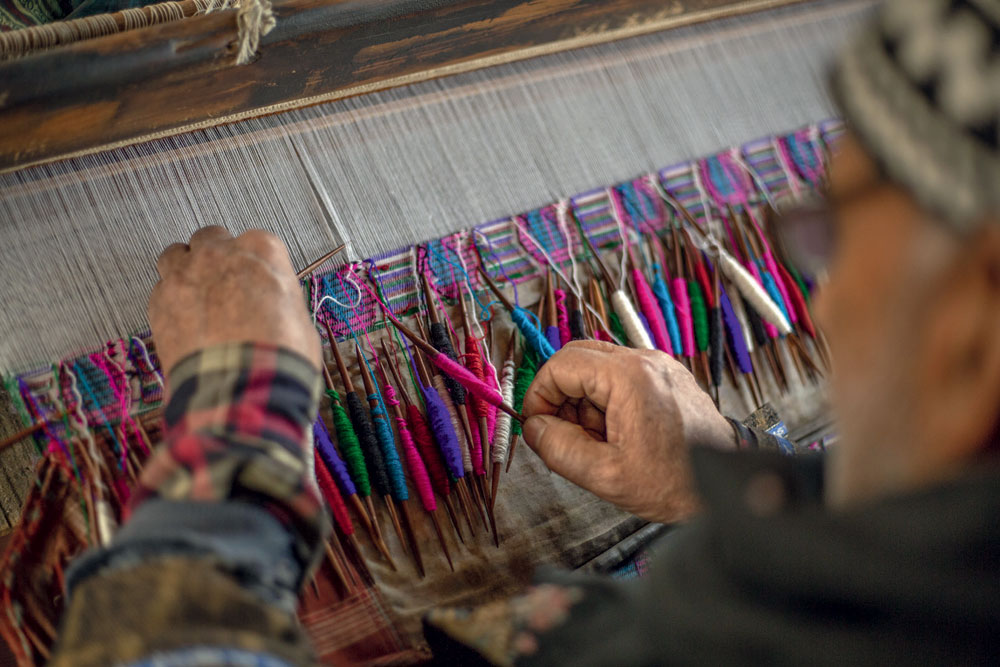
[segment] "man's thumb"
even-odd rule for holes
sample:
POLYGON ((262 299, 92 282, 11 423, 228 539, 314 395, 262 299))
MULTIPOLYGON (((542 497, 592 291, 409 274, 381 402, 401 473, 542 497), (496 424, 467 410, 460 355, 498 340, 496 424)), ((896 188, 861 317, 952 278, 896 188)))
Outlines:
POLYGON ((608 455, 606 444, 595 439, 579 425, 564 420, 552 415, 536 415, 527 419, 523 428, 524 437, 526 442, 552 471, 582 486, 587 487, 589 473, 608 455))

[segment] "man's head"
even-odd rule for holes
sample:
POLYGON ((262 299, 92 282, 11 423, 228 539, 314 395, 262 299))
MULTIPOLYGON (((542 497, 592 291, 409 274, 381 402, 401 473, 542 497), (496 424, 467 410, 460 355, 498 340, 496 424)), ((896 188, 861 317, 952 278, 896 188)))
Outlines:
POLYGON ((845 54, 834 77, 834 89, 852 131, 834 158, 829 181, 836 251, 816 307, 835 360, 832 399, 841 421, 842 442, 830 459, 829 499, 840 504, 931 484, 954 475, 996 452, 997 425, 1000 421, 1000 69, 1000 0, 889 0, 877 22, 845 54))

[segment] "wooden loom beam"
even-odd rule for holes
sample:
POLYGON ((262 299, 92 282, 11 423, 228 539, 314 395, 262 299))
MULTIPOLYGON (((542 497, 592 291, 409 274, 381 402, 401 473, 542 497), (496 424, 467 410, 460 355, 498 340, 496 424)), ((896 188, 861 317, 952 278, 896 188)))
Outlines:
POLYGON ((235 66, 236 12, 222 11, 69 44, 0 63, 0 171, 296 108, 488 66, 714 19, 810 0, 644 0, 287 0, 275 4, 276 28, 262 39, 257 59, 249 65, 235 66))

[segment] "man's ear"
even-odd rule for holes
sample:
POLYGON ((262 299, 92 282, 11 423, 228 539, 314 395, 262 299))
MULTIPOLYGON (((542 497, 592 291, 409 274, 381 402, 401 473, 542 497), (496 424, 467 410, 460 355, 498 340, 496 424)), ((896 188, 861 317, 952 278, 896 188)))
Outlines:
POLYGON ((926 357, 919 364, 924 370, 920 377, 921 425, 938 451, 935 457, 941 465, 953 464, 972 459, 991 444, 1000 411, 1000 223, 989 221, 961 243, 961 248, 929 297, 928 307, 924 310, 926 321, 922 323, 927 335, 919 348, 926 357))

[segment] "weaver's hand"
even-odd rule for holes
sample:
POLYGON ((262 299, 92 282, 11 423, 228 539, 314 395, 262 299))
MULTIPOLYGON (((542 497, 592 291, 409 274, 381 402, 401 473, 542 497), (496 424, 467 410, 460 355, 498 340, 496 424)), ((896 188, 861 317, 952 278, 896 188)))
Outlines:
POLYGON ((525 440, 552 470, 606 500, 641 517, 663 523, 684 519, 697 509, 687 448, 694 443, 734 448, 734 432, 690 374, 681 364, 661 352, 633 350, 598 341, 571 342, 543 365, 525 396, 523 410, 528 419, 524 427, 525 440))
POLYGON ((177 243, 166 248, 158 259, 157 269, 161 278, 152 291, 148 305, 148 316, 163 372, 168 373, 174 364, 189 354, 211 345, 230 342, 252 342, 267 343, 288 348, 313 361, 318 368, 321 362, 320 341, 307 312, 299 284, 284 245, 276 236, 260 230, 248 231, 235 238, 223 227, 204 227, 194 233, 187 244, 177 243))

